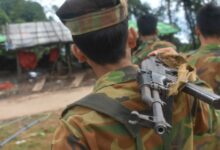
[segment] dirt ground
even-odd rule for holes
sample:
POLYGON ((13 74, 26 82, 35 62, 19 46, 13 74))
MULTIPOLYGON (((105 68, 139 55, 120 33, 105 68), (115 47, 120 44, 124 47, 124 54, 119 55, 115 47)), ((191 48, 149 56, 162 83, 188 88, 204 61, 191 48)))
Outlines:
MULTIPOLYGON (((0 98, 0 146, 7 139, 13 135, 21 129, 25 128, 29 125, 34 121, 41 119, 43 117, 48 116, 46 119, 39 122, 35 125, 20 134, 14 139, 6 144, 2 147, 0 147, 1 150, 46 150, 50 149, 53 136, 54 133, 59 124, 60 115, 63 109, 68 105, 90 93, 95 82, 95 76, 91 71, 87 71, 83 81, 76 87, 71 87, 74 82, 75 78, 74 76, 70 78, 62 77, 56 77, 48 78, 43 89, 38 92, 32 92, 31 90, 35 84, 27 82, 24 82, 17 87, 17 89, 10 94, 0 98)), ((81 75, 78 73, 79 77, 81 75)))
POLYGON ((30 115, 38 114, 39 113, 53 111, 65 108, 68 104, 70 104, 88 94, 92 91, 92 86, 86 86, 84 87, 77 88, 73 89, 70 89, 53 92, 48 92, 36 94, 25 96, 13 97, 0 101, 0 120, 4 120, 23 116, 30 115))
POLYGON ((18 84, 17 84, 15 88, 11 90, 13 92, 7 92, 10 94, 1 97, 0 102, 0 121, 23 116, 28 115, 32 115, 44 112, 54 111, 65 108, 69 104, 70 104, 86 95, 90 93, 95 82, 95 76, 93 72, 89 69, 90 70, 83 70, 76 72, 70 77, 64 76, 48 76, 42 90, 35 92, 32 91, 33 88, 37 82, 37 81, 33 83, 26 80, 18 84), (72 87, 73 84, 75 84, 75 81, 79 80, 80 76, 84 76, 83 80, 82 80, 79 85, 76 81, 77 87, 72 87))

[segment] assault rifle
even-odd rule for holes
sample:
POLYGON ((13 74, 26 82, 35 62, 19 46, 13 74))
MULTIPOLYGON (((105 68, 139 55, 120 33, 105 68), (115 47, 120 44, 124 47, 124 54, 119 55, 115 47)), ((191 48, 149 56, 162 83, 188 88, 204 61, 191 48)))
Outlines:
MULTIPOLYGON (((175 83, 177 80, 177 74, 178 74, 177 70, 167 67, 162 61, 155 57, 151 57, 143 61, 141 65, 141 70, 139 71, 138 78, 139 85, 141 89, 142 99, 147 104, 152 108, 153 112, 152 116, 145 115, 140 113, 136 111, 132 111, 132 115, 139 119, 128 121, 132 124, 140 124, 142 125, 150 123, 154 128, 156 132, 160 135, 162 135, 167 132, 167 130, 172 127, 166 120, 164 116, 163 108, 165 104, 166 99, 168 99, 168 90, 170 86, 170 83, 175 83)), ((182 90, 184 92, 212 106, 216 109, 220 109, 220 96, 206 90, 206 89, 192 83, 186 83, 182 90)), ((171 107, 173 106, 168 106, 171 107)))

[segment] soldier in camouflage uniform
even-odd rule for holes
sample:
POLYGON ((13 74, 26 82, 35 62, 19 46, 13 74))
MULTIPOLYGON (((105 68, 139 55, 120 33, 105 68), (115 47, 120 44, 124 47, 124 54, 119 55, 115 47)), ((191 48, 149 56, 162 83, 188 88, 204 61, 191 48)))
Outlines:
POLYGON ((197 134, 201 136, 208 133, 212 133, 213 127, 213 117, 217 118, 215 112, 211 112, 209 106, 183 93, 179 93, 175 98, 172 106, 173 110, 172 121, 172 128, 170 133, 161 137, 155 132, 153 128, 145 128, 137 126, 130 127, 128 120, 122 123, 116 119, 120 114, 120 110, 112 112, 112 118, 104 112, 117 109, 108 105, 106 99, 113 102, 121 105, 129 110, 134 110, 141 111, 151 109, 148 105, 141 101, 139 89, 136 79, 138 67, 131 64, 130 47, 131 34, 129 37, 127 18, 128 14, 127 9, 127 0, 67 0, 60 8, 57 13, 61 19, 72 32, 75 44, 73 48, 73 52, 80 62, 86 61, 93 69, 99 78, 95 85, 93 92, 86 97, 90 104, 94 103, 98 106, 102 105, 106 109, 100 111, 79 105, 74 104, 69 106, 63 113, 60 124, 55 133, 52 143, 52 150, 84 150, 88 149, 95 150, 123 150, 127 149, 132 150, 157 150, 168 149, 166 150, 177 149, 192 150, 196 147, 194 142, 198 143, 201 137, 196 137, 197 134))
POLYGON ((172 48, 176 49, 175 45, 172 44, 172 43, 165 41, 161 41, 157 36, 157 22, 158 22, 156 17, 150 14, 146 14, 148 15, 142 16, 140 17, 137 22, 138 26, 139 34, 141 42, 141 43, 137 50, 133 52, 132 57, 132 62, 135 64, 140 64, 142 60, 144 60, 150 52, 160 48, 172 47, 172 48))
POLYGON ((197 18, 197 34, 201 42, 201 46, 189 59, 189 61, 191 65, 196 67, 197 69, 197 73, 201 79, 205 81, 213 88, 216 93, 220 94, 220 7, 213 4, 208 4, 199 11, 197 18))

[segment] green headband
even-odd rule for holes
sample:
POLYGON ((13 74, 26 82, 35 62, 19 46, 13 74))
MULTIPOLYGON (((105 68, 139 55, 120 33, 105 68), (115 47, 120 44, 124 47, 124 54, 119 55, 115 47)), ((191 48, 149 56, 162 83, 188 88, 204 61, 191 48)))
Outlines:
POLYGON ((67 27, 71 30, 73 36, 74 35, 80 35, 91 32, 103 29, 114 25, 118 24, 126 19, 128 15, 126 6, 125 1, 121 0, 121 4, 118 5, 112 8, 105 9, 100 11, 91 13, 78 17, 72 19, 68 19, 64 20, 67 27))

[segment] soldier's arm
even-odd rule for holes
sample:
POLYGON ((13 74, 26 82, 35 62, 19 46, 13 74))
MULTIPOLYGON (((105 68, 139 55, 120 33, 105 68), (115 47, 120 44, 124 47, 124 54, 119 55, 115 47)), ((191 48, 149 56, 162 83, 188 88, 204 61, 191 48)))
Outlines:
POLYGON ((194 125, 194 134, 195 138, 194 139, 195 149, 200 149, 202 146, 202 149, 214 149, 219 149, 220 142, 219 138, 220 132, 220 119, 219 121, 220 112, 219 110, 215 110, 207 105, 200 101, 197 101, 197 107, 195 111, 197 112, 195 116, 194 125))
MULTIPOLYGON (((215 108, 202 101, 194 98, 194 104, 192 108, 192 112, 194 117, 194 128, 195 134, 197 134, 212 133, 216 132, 216 128, 220 127, 219 117, 218 117, 220 113, 220 110, 214 109, 215 108)), ((213 90, 203 81, 198 79, 196 83, 198 85, 202 87, 207 89, 208 91, 212 92, 213 90)))
POLYGON ((66 122, 65 124, 63 119, 62 121, 61 119, 59 127, 57 128, 53 138, 51 149, 52 150, 83 150, 87 150, 86 145, 83 141, 78 138, 80 135, 81 137, 80 132, 78 132, 74 126, 69 127, 68 128, 66 122), (76 134, 78 135, 75 135, 76 134))
POLYGON ((161 48, 151 52, 151 53, 148 54, 148 56, 153 56, 158 55, 162 53, 163 54, 167 54, 168 55, 169 54, 176 55, 179 53, 173 48, 170 47, 166 48, 161 48))

